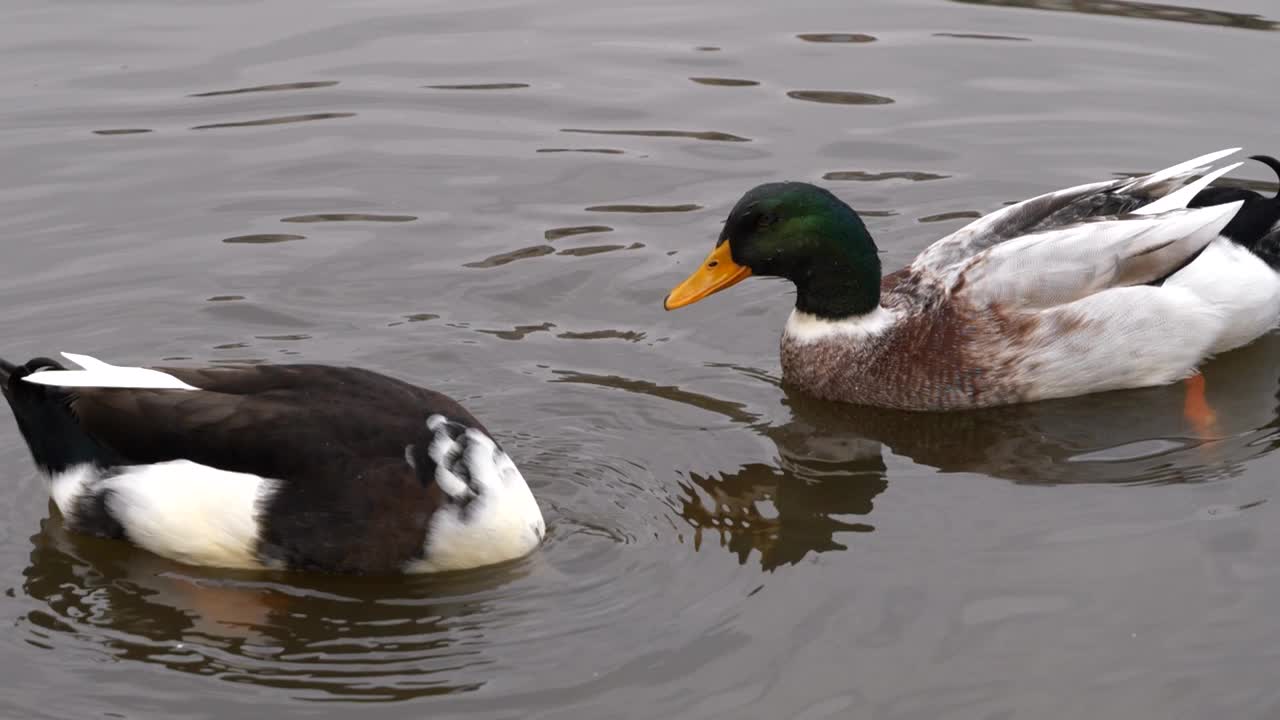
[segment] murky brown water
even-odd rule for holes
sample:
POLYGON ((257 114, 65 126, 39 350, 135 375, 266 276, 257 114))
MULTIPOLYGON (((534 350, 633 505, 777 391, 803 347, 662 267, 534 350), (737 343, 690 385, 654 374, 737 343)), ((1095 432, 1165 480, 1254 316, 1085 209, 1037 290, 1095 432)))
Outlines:
POLYGON ((780 390, 775 346, 790 300, 782 283, 754 281, 676 315, 661 312, 661 297, 705 253, 731 203, 751 184, 780 177, 822 181, 862 210, 893 267, 972 216, 1047 189, 1165 165, 1230 144, 1276 154, 1279 13, 1270 0, 1215 0, 1200 8, 1098 0, 878 0, 772 3, 713 0, 619 6, 572 0, 199 3, 11 0, 0 28, 0 215, 3 219, 0 348, 10 358, 74 349, 117 361, 317 361, 365 365, 451 391, 498 431, 542 501, 551 529, 545 549, 515 566, 446 578, 377 580, 204 571, 175 565, 123 545, 66 535, 9 419, 0 420, 0 470, 10 494, 0 513, 0 716, 17 718, 334 716, 464 718, 1266 718, 1280 713, 1280 504, 1272 503, 1280 476, 1280 335, 1215 361, 1206 370, 1225 440, 1194 443, 1176 389, 1153 389, 967 415, 915 417, 820 404, 780 390))

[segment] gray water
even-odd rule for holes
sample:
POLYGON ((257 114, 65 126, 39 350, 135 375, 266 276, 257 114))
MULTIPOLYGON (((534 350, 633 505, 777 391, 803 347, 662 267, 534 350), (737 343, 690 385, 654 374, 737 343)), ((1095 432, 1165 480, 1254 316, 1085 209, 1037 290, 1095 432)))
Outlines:
MULTIPOLYGON (((1205 370, 1223 439, 1200 443, 1183 418, 1181 388, 1140 390, 974 414, 917 418, 814 402, 780 389, 776 342, 791 299, 784 283, 754 280, 678 313, 663 313, 660 300, 708 250, 730 205, 753 183, 786 178, 822 182, 863 212, 892 269, 974 215, 1052 188, 1161 167, 1224 146, 1278 154, 1279 12, 1270 0, 1205 0, 1206 8, 1095 0, 876 0, 773 3, 713 0, 615 5, 587 0, 268 2, 9 0, 0 27, 0 350, 12 360, 70 349, 122 363, 321 362, 362 365, 447 391, 472 408, 502 439, 537 493, 551 526, 545 548, 515 565, 454 576, 379 580, 201 570, 168 562, 123 544, 66 535, 9 417, 0 420, 0 468, 8 494, 0 518, 0 716, 17 718, 402 717, 459 718, 1265 718, 1280 715, 1280 455, 1280 335, 1215 360, 1205 370)), ((1275 187, 1258 167, 1235 176, 1275 187)))

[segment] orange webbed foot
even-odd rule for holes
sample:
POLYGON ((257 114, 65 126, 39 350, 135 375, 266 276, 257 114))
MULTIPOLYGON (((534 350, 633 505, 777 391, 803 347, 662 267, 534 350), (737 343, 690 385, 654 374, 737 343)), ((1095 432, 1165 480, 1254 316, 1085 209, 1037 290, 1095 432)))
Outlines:
POLYGON ((1216 414, 1208 402, 1206 395, 1206 382, 1203 373, 1198 373, 1184 381, 1186 387, 1183 414, 1192 427, 1199 439, 1207 441, 1216 439, 1221 436, 1218 431, 1216 414))

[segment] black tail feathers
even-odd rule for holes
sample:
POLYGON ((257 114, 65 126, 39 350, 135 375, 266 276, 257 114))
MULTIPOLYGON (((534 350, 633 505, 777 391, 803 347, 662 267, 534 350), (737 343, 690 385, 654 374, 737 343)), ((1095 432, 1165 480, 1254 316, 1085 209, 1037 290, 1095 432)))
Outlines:
POLYGON ((37 358, 19 366, 0 360, 0 387, 12 410, 19 429, 37 465, 47 473, 58 473, 78 464, 91 463, 104 467, 121 463, 121 459, 114 452, 100 444, 80 426, 71 409, 72 394, 66 389, 33 383, 22 382, 22 378, 39 370, 64 368, 59 363, 48 358, 37 358))
POLYGON ((4 397, 13 403, 13 394, 26 389, 39 390, 40 386, 33 385, 29 383, 18 384, 23 377, 43 369, 65 369, 62 365, 50 358, 38 357, 22 365, 15 365, 0 358, 0 388, 3 392, 4 397))
MULTIPOLYGON (((1276 173, 1278 179, 1280 179, 1280 161, 1273 157, 1264 155, 1252 155, 1249 159, 1255 160, 1269 167, 1272 171, 1276 173)), ((1276 196, 1272 199, 1280 200, 1280 189, 1278 189, 1276 196)))
MULTIPOLYGON (((1280 193, 1273 197, 1265 196, 1253 190, 1237 186, 1218 186, 1204 189, 1194 197, 1187 207, 1204 207, 1242 201, 1240 209, 1220 233, 1224 236, 1248 249, 1273 268, 1280 272, 1280 193)), ((1270 168, 1280 177, 1280 160, 1263 154, 1250 157, 1270 168)))

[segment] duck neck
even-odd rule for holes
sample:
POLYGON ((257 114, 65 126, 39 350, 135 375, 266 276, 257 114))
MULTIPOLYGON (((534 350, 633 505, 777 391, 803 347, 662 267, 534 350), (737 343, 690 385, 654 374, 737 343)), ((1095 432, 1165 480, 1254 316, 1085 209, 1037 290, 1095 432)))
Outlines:
POLYGON ((873 244, 869 253, 856 257, 841 255, 830 255, 817 259, 804 270, 791 278, 797 289, 796 310, 827 320, 841 320, 865 315, 879 308, 881 272, 880 261, 873 244))

